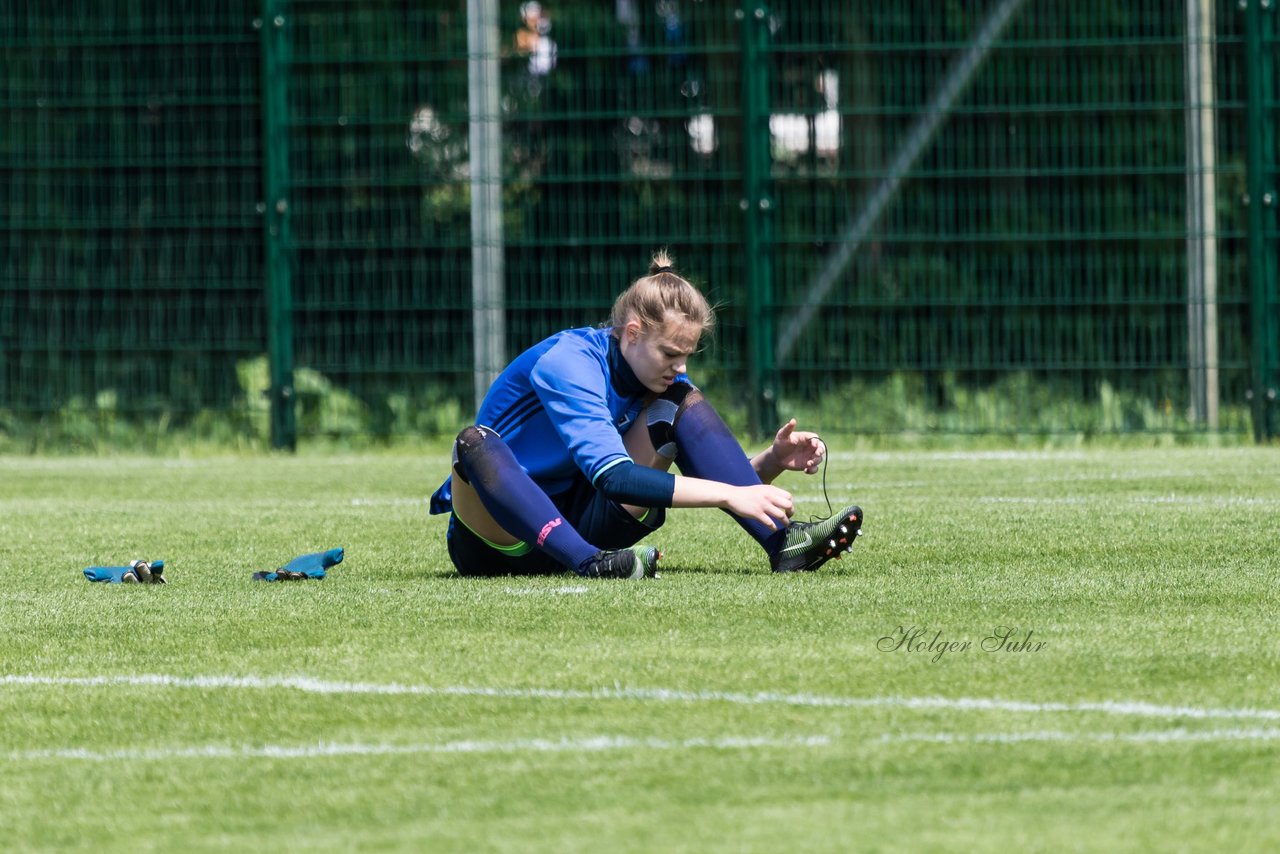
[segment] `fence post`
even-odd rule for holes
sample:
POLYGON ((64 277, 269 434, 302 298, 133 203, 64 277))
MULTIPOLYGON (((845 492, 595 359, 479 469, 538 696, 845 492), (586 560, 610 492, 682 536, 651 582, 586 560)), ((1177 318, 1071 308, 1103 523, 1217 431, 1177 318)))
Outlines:
POLYGON ((769 87, 769 12, 764 2, 745 2, 736 14, 742 22, 743 54, 743 194, 739 205, 744 213, 745 271, 747 282, 747 357, 749 390, 748 413, 750 432, 758 437, 776 428, 776 373, 774 355, 775 333, 773 295, 773 225, 771 189, 771 143, 769 87))
POLYGON ((1277 187, 1273 179, 1276 157, 1273 118, 1272 52, 1275 48, 1274 23, 1276 0, 1247 0, 1246 11, 1247 118, 1247 216, 1251 314, 1251 406, 1255 440, 1261 442, 1280 434, 1277 398, 1280 394, 1280 346, 1277 340, 1280 329, 1276 316, 1280 303, 1277 297, 1276 231, 1277 187))
POLYGON ((266 297, 268 316, 268 349, 270 384, 270 441, 273 448, 294 450, 297 439, 294 382, 292 271, 289 222, 290 214, 287 192, 289 183, 288 80, 289 43, 285 10, 287 0, 262 0, 262 17, 253 22, 261 32, 263 191, 266 297))
POLYGON ((474 407, 478 409, 490 385, 505 366, 506 314, 502 182, 502 146, 499 15, 499 0, 467 0, 469 133, 471 212, 474 407))
POLYGON ((1218 231, 1216 214, 1218 161, 1215 128, 1215 87, 1214 0, 1186 0, 1186 163, 1187 295, 1189 416, 1192 423, 1212 431, 1219 427, 1219 378, 1217 285, 1218 231))

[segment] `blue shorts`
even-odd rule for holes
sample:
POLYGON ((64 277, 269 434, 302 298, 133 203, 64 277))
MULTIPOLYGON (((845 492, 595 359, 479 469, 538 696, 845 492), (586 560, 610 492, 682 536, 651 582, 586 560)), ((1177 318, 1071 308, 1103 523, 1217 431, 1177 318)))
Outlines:
MULTIPOLYGON (((644 519, 637 519, 617 502, 607 498, 593 488, 584 477, 580 477, 570 490, 551 499, 565 520, 589 543, 600 549, 619 549, 631 547, 665 523, 665 508, 651 508, 644 519)), ((469 576, 533 575, 560 574, 568 569, 537 548, 530 547, 519 554, 510 554, 491 545, 451 514, 447 534, 447 543, 450 556, 459 574, 469 576)))

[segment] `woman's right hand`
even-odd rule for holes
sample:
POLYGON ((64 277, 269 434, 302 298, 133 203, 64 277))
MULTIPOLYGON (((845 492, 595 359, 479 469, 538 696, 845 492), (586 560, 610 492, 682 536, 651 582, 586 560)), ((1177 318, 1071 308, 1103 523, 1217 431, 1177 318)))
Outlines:
POLYGON ((730 488, 726 509, 738 516, 754 519, 776 530, 787 525, 794 511, 794 503, 791 494, 785 490, 768 484, 760 484, 730 488))

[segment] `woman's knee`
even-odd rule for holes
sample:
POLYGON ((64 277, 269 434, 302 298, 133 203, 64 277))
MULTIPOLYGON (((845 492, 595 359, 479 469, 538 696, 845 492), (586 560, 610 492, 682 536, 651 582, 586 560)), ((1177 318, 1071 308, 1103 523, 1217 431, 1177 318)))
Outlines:
POLYGON ((681 382, 672 385, 648 406, 646 414, 646 424, 648 436, 656 453, 669 460, 674 460, 677 454, 675 435, 677 426, 684 413, 688 408, 704 399, 702 393, 689 383, 681 382))
POLYGON ((461 430, 455 439, 452 456, 452 467, 456 474, 466 483, 470 483, 468 471, 493 440, 501 440, 499 434, 489 428, 478 425, 471 425, 461 430))
POLYGON ((478 425, 471 425, 460 431, 455 440, 455 448, 457 453, 466 453, 478 449, 491 437, 498 437, 496 433, 489 428, 478 425))

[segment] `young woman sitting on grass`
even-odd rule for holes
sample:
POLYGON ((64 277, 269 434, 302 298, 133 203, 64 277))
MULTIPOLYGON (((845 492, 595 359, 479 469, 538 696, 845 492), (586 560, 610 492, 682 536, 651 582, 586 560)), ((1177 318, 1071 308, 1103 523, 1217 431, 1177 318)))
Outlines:
POLYGON ((648 270, 617 298, 609 324, 601 328, 579 328, 559 332, 521 354, 501 373, 484 398, 475 423, 457 435, 452 474, 432 497, 431 513, 452 513, 447 532, 448 551, 460 574, 478 576, 544 574, 571 570, 584 577, 637 578, 653 575, 661 553, 655 547, 634 545, 664 524, 667 507, 717 507, 726 511, 761 547, 774 572, 812 570, 849 550, 862 525, 863 512, 853 504, 825 521, 793 523, 793 495, 770 484, 782 471, 816 472, 826 450, 815 433, 797 431, 795 419, 782 426, 770 447, 749 459, 718 413, 688 378, 685 365, 714 323, 714 312, 703 295, 674 271, 665 252, 658 252, 648 270), (681 474, 667 472, 674 461, 681 474))

